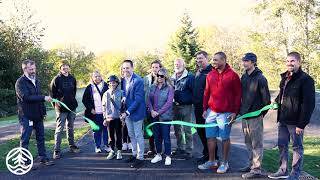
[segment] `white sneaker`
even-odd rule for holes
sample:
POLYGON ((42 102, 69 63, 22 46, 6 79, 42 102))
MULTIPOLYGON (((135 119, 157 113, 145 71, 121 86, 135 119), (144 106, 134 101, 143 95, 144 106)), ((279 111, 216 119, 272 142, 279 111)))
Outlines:
POLYGON ((104 150, 107 152, 111 152, 112 150, 110 146, 104 146, 104 150))
POLYGON ((127 143, 123 143, 122 146, 122 150, 126 151, 127 149, 128 151, 128 144, 127 143))
POLYGON ((121 150, 118 150, 117 153, 116 159, 118 160, 122 159, 122 157, 121 150))
POLYGON ((114 158, 115 156, 115 155, 114 151, 111 150, 108 155, 107 158, 107 160, 110 160, 114 158))
POLYGON ((221 162, 221 163, 218 169, 217 170, 218 175, 219 174, 223 174, 227 172, 229 168, 228 162, 221 162))
POLYGON ((156 155, 151 161, 151 163, 156 163, 162 160, 162 158, 161 154, 156 154, 156 155))
POLYGON ((95 147, 95 152, 97 153, 101 153, 102 152, 100 148, 95 147))
POLYGON ((166 156, 165 161, 165 165, 169 166, 170 164, 171 166, 171 157, 170 156, 166 156))
POLYGON ((133 146, 132 148, 132 143, 129 143, 128 145, 128 149, 131 150, 132 150, 133 146))

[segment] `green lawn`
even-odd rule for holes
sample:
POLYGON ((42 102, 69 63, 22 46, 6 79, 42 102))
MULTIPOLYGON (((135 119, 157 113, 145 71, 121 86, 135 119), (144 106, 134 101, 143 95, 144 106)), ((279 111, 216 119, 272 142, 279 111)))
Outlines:
MULTIPOLYGON (((8 152, 12 149, 16 147, 19 147, 19 138, 15 138, 10 140, 5 143, 0 145, 0 170, 5 170, 6 168, 5 159, 8 152)), ((46 129, 45 132, 45 143, 47 152, 51 152, 53 151, 54 143, 54 129, 46 129)), ((77 141, 90 129, 88 125, 86 126, 81 128, 75 129, 75 134, 74 132, 75 140, 77 141)), ((36 142, 34 134, 33 134, 30 140, 29 147, 30 152, 32 153, 35 158, 37 155, 37 151, 36 142)), ((68 142, 66 138, 65 131, 64 132, 61 147, 63 149, 68 147, 68 142)), ((53 157, 49 157, 50 159, 53 157)))
MULTIPOLYGON (((304 140, 304 165, 303 170, 312 175, 318 178, 320 178, 320 138, 318 137, 305 137, 304 140)), ((264 151, 263 168, 267 170, 269 172, 274 172, 277 170, 278 166, 279 155, 277 147, 273 149, 264 151)), ((289 164, 291 168, 292 152, 292 148, 290 148, 290 156, 289 164)))

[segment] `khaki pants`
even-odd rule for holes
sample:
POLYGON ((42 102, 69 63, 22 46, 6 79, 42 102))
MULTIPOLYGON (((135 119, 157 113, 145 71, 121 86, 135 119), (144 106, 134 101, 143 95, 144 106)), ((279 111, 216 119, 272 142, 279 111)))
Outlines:
POLYGON ((245 138, 245 143, 248 151, 249 159, 249 168, 250 166, 252 171, 261 172, 261 168, 263 156, 263 116, 258 116, 258 117, 242 120, 242 127, 245 138))

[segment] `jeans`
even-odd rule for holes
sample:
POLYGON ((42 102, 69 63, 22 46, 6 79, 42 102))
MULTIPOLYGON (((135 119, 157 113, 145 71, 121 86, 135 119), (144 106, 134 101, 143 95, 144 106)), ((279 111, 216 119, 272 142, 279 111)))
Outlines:
POLYGON ((287 125, 280 123, 279 122, 278 131, 278 146, 280 155, 280 159, 279 161, 280 167, 279 169, 283 172, 287 172, 288 170, 288 160, 289 156, 288 149, 288 145, 291 138, 293 145, 292 144, 293 149, 293 155, 292 166, 291 175, 295 177, 299 177, 303 166, 303 158, 304 154, 303 141, 303 134, 298 135, 295 130, 297 126, 293 125, 287 125))
POLYGON ((93 134, 95 143, 97 148, 100 148, 101 146, 101 137, 103 140, 103 142, 106 147, 108 144, 108 127, 104 126, 103 123, 104 119, 103 118, 103 114, 96 114, 95 116, 95 120, 96 124, 100 127, 99 131, 94 131, 93 134))
POLYGON ((125 121, 127 126, 129 136, 131 140, 132 146, 132 152, 133 156, 137 156, 137 159, 143 160, 144 158, 144 141, 142 125, 143 125, 143 119, 138 121, 134 121, 129 118, 131 117, 127 117, 125 121))
POLYGON ((60 148, 62 137, 62 133, 64 129, 65 124, 67 124, 67 130, 66 128, 67 133, 67 137, 69 144, 69 146, 71 146, 75 145, 74 138, 74 121, 76 116, 74 113, 70 112, 60 112, 56 111, 56 120, 55 139, 55 144, 54 151, 58 151, 62 150, 60 148))
MULTIPOLYGON (((156 151, 158 153, 162 153, 162 142, 164 142, 164 147, 165 149, 164 154, 168 156, 172 155, 171 154, 171 148, 170 131, 170 124, 154 124, 152 127, 155 141, 156 151)), ((154 122, 159 120, 157 120, 155 118, 154 122)))
POLYGON ((46 153, 45 145, 44 128, 43 120, 35 121, 33 121, 33 126, 29 126, 29 119, 22 117, 19 121, 21 126, 20 131, 21 129, 20 147, 24 147, 22 148, 28 149, 30 137, 32 133, 33 128, 35 129, 36 135, 37 146, 39 158, 42 160, 47 158, 46 153))

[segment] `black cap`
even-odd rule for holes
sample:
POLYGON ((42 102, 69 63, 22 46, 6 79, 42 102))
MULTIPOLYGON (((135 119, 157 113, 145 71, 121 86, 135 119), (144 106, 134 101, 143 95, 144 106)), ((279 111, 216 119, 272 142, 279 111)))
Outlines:
POLYGON ((250 53, 246 53, 242 59, 242 60, 247 61, 257 62, 257 57, 254 53, 248 52, 250 53))
POLYGON ((116 75, 112 75, 110 76, 109 77, 107 83, 111 82, 112 81, 117 81, 115 82, 119 83, 119 80, 117 76, 116 75))

